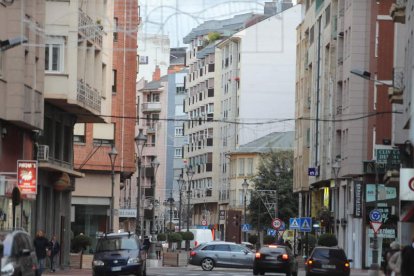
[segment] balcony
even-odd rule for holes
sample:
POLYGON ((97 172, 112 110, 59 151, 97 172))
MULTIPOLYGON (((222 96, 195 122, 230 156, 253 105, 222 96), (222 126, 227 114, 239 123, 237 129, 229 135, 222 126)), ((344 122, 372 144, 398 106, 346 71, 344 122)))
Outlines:
POLYGON ((403 104, 403 94, 405 86, 404 79, 404 68, 400 67, 397 67, 393 69, 393 82, 392 87, 388 87, 388 98, 391 104, 392 103, 399 104, 403 104))
POLYGON ((395 23, 398 23, 405 24, 405 20, 406 12, 405 13, 406 7, 406 1, 404 0, 397 0, 397 3, 393 3, 391 6, 390 11, 390 15, 395 23))
POLYGON ((79 10, 78 29, 80 37, 82 37, 86 39, 89 43, 99 47, 97 48, 101 49, 102 47, 102 41, 104 32, 103 31, 103 26, 98 23, 95 23, 92 18, 88 16, 85 12, 80 9, 79 10))
POLYGON ((101 112, 101 95, 97 89, 93 88, 88 84, 86 83, 81 79, 77 81, 77 101, 83 105, 83 106, 91 109, 99 113, 101 112))
POLYGON ((147 102, 142 104, 142 112, 160 112, 161 110, 161 103, 159 102, 147 102))
POLYGON ((389 87, 388 90, 388 98, 390 102, 390 103, 395 104, 403 104, 403 90, 399 88, 393 87, 389 87))

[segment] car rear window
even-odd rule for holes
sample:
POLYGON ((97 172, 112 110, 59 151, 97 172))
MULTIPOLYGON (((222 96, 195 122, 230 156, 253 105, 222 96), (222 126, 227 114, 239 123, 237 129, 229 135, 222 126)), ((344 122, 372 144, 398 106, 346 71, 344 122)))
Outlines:
POLYGON ((334 249, 330 249, 326 248, 327 249, 315 249, 314 253, 312 257, 315 259, 334 259, 345 260, 346 258, 346 256, 343 250, 334 249))
POLYGON ((97 245, 96 252, 108 251, 119 250, 137 250, 138 248, 137 242, 134 238, 124 237, 118 237, 114 238, 104 238, 100 239, 97 245))
POLYGON ((265 248, 261 248, 260 251, 261 253, 268 254, 276 255, 276 254, 278 255, 287 253, 285 252, 287 251, 283 248, 273 248, 263 247, 265 248))
POLYGON ((216 244, 214 245, 208 245, 206 246, 201 250, 206 251, 231 251, 230 248, 230 246, 226 244, 216 244))

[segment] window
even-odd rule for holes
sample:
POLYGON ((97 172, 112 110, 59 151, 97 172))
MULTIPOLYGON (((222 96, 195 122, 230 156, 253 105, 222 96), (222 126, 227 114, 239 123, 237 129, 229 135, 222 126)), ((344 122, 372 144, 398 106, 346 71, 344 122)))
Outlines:
POLYGON ((118 19, 116 16, 114 19, 114 24, 115 26, 113 34, 113 39, 115 42, 118 41, 118 19))
POLYGON ((242 158, 240 159, 239 160, 239 176, 244 176, 244 166, 245 160, 246 159, 242 158))
POLYGON ((93 143, 95 144, 112 145, 114 142, 114 138, 115 124, 99 124, 95 123, 94 125, 93 123, 93 143))
POLYGON ((247 161, 247 174, 248 176, 252 176, 253 174, 253 158, 248 158, 247 161))
POLYGON ((3 69, 3 57, 2 59, 3 55, 3 53, 4 52, 0 51, 0 79, 2 77, 3 69))
POLYGON ((179 127, 175 127, 175 136, 183 136, 184 132, 183 131, 183 127, 181 126, 179 127))
POLYGON ((174 156, 177 158, 182 158, 183 156, 182 152, 182 148, 181 147, 179 148, 175 148, 175 152, 174 156))
POLYGON ((56 72, 60 73, 63 72, 64 68, 64 45, 65 41, 63 37, 50 37, 46 39, 45 52, 45 71, 50 72, 56 72))
POLYGON ((117 70, 113 69, 112 72, 113 72, 112 87, 112 92, 115 93, 116 93, 117 79, 117 70))
POLYGON ((78 123, 74 125, 74 142, 77 143, 85 143, 85 124, 81 123, 78 123))
POLYGON ((328 26, 330 22, 330 5, 328 5, 328 6, 325 10, 325 26, 328 26))

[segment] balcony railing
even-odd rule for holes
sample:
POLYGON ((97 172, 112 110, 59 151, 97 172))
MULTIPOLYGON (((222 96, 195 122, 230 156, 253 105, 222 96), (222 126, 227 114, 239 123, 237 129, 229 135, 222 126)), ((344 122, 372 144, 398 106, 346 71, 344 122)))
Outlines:
POLYGON ((92 18, 88 16, 85 12, 80 9, 79 10, 79 17, 78 24, 79 32, 90 41, 100 47, 102 47, 102 40, 104 32, 103 31, 102 26, 94 22, 92 18))
POLYGON ((406 0, 397 0, 395 4, 394 2, 391 6, 390 11, 390 15, 392 18, 394 22, 399 23, 405 24, 406 11, 406 0))
POLYGON ((84 104, 84 106, 88 107, 98 112, 101 112, 101 96, 98 90, 95 89, 90 86, 81 79, 79 79, 77 85, 77 100, 80 102, 84 104))
POLYGON ((150 112, 161 111, 161 103, 159 102, 147 102, 142 104, 142 108, 143 112, 150 112))

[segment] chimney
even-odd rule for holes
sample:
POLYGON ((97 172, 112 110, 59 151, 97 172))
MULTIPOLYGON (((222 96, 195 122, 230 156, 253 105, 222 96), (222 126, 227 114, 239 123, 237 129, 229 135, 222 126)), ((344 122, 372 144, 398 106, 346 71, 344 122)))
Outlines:
POLYGON ((159 65, 156 65, 155 71, 153 72, 152 79, 153 81, 157 81, 160 80, 161 74, 160 70, 159 65))

